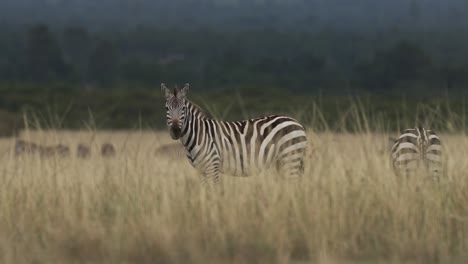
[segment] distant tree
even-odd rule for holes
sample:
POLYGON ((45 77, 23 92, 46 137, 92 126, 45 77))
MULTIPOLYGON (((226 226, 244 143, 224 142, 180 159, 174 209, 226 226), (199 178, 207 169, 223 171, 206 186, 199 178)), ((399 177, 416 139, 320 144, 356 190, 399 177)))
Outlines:
POLYGON ((397 43, 390 51, 380 51, 375 54, 372 62, 359 64, 355 69, 359 77, 361 85, 371 89, 385 89, 392 88, 404 82, 422 80, 431 68, 432 61, 430 57, 426 54, 422 48, 414 44, 404 41, 397 43))
POLYGON ((230 48, 226 50, 222 53, 222 58, 220 58, 221 64, 222 62, 221 66, 226 69, 232 69, 237 67, 242 66, 243 60, 243 55, 241 51, 241 50, 234 48, 230 48))
POLYGON ((74 65, 77 70, 82 78, 84 77, 86 68, 86 64, 89 58, 91 46, 91 40, 88 32, 83 27, 66 27, 63 33, 63 47, 65 56, 67 60, 70 64, 74 65))
POLYGON ((440 71, 440 75, 442 79, 444 88, 447 88, 448 90, 466 87, 468 83, 468 68, 461 66, 449 65, 445 65, 441 67, 440 71))
POLYGON ((131 59, 122 64, 121 70, 122 77, 127 81, 134 83, 142 84, 153 85, 158 82, 161 78, 161 66, 156 63, 146 62, 136 59, 131 59))
POLYGON ((62 77, 65 77, 69 71, 69 67, 65 64, 61 49, 58 43, 46 25, 40 24, 29 29, 27 36, 27 74, 29 78, 34 81, 48 81, 62 77))
POLYGON ((388 52, 384 54, 384 63, 385 63, 387 72, 391 78, 402 81, 416 79, 421 78, 431 65, 432 62, 430 57, 424 51, 420 46, 404 41, 397 44, 393 49, 388 52))
POLYGON ((91 53, 87 71, 88 73, 88 79, 89 81, 103 85, 107 85, 112 83, 116 79, 117 75, 118 67, 118 54, 116 49, 112 43, 108 41, 100 41, 97 45, 93 52, 91 53))
POLYGON ((321 71, 325 66, 325 60, 321 57, 311 54, 307 53, 298 57, 293 60, 290 67, 291 67, 305 71, 311 73, 317 73, 321 71))

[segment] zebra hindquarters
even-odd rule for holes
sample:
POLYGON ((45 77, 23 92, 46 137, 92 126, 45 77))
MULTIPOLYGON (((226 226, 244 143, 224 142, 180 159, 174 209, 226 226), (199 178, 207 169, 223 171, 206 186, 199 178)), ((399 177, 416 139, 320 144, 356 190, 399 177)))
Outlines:
POLYGON ((290 140, 279 146, 278 155, 276 161, 276 166, 277 170, 280 174, 286 178, 301 178, 304 173, 304 158, 306 154, 307 141, 305 137, 305 131, 296 131, 298 137, 293 138, 290 140))
POLYGON ((434 180, 439 181, 441 177, 445 174, 445 163, 442 157, 440 152, 436 154, 427 152, 425 156, 424 161, 425 168, 428 175, 429 176, 433 178, 434 180))
POLYGON ((395 174, 399 177, 403 179, 407 179, 412 175, 413 175, 417 173, 420 166, 420 157, 416 155, 414 155, 414 153, 412 158, 411 156, 406 154, 403 159, 397 159, 393 161, 393 167, 395 174))

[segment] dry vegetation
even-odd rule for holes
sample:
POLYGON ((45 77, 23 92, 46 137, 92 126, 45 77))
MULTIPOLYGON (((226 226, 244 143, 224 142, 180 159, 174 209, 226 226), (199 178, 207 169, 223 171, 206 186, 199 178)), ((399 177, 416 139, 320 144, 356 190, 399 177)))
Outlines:
POLYGON ((304 178, 299 182, 286 181, 269 173, 248 178, 224 177, 224 192, 207 193, 200 185, 196 174, 185 159, 155 155, 157 147, 170 142, 167 133, 132 132, 108 133, 37 132, 23 133, 20 137, 46 143, 64 143, 75 149, 80 142, 91 144, 95 153, 102 142, 111 142, 116 145, 117 155, 109 160, 96 155, 89 159, 80 159, 73 155, 67 158, 14 157, 10 150, 14 144, 14 139, 2 139, 0 146, 1 173, 0 178, 0 263, 303 263, 468 263, 468 138, 460 135, 441 135, 449 151, 449 177, 436 184, 421 178, 399 183, 390 169, 387 151, 387 134, 356 134, 310 133, 311 146, 304 178))

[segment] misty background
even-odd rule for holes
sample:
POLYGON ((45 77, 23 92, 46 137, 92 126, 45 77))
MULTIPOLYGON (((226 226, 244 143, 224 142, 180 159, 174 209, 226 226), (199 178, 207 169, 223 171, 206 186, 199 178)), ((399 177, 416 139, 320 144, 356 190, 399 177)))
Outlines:
POLYGON ((388 113, 392 120, 412 111, 411 105, 421 102, 438 104, 442 94, 455 108, 464 106, 464 96, 468 83, 468 1, 458 0, 288 0, 178 0, 166 1, 144 0, 2 0, 0 4, 0 105, 5 120, 17 120, 22 113, 35 113, 55 126, 80 127, 87 125, 110 128, 125 128, 139 126, 159 127, 164 124, 163 99, 159 93, 159 84, 191 83, 192 89, 190 96, 219 117, 230 119, 243 118, 266 112, 294 112, 301 105, 316 101, 330 119, 349 105, 348 96, 366 96, 370 109, 388 113), (409 106, 401 110, 402 97, 409 106), (284 104, 285 99, 295 104, 284 104))
POLYGON ((62 24, 80 24, 84 26, 94 28, 117 27, 121 29, 128 28, 141 24, 163 27, 171 26, 185 28, 209 27, 224 30, 245 30, 271 28, 287 30, 316 31, 324 28, 359 31, 372 31, 400 27, 410 30, 435 30, 444 31, 448 28, 459 28, 466 27, 468 22, 466 14, 468 3, 463 0, 350 0, 174 0, 170 1, 160 0, 102 0, 98 1, 86 0, 4 0, 0 3, 1 15, 5 21, 14 24, 34 23, 39 21, 62 24))

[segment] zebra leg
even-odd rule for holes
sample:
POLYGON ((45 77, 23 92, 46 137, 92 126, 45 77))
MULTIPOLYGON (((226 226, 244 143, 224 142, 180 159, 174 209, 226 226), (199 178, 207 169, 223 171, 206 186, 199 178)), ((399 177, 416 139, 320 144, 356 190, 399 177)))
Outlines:
POLYGON ((304 151, 298 151, 298 152, 288 155, 281 157, 277 162, 277 169, 280 174, 286 178, 296 178, 294 179, 300 178, 304 173, 304 151))
POLYGON ((219 165, 217 164, 212 164, 205 169, 202 174, 201 179, 203 185, 211 189, 214 188, 220 184, 220 176, 219 165))
POLYGON ((444 167, 443 169, 443 164, 439 162, 426 162, 426 170, 428 173, 429 177, 431 177, 433 181, 438 183, 440 180, 444 172, 443 173, 444 167))

